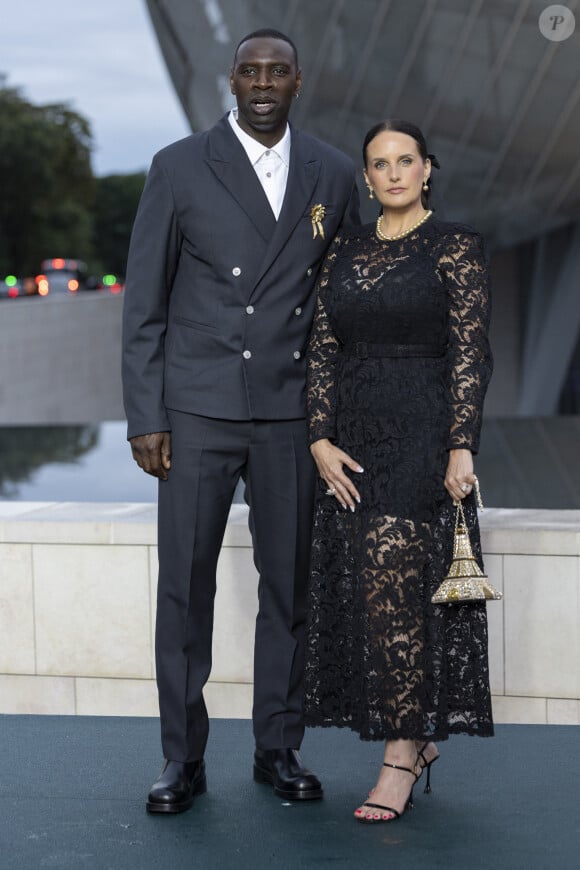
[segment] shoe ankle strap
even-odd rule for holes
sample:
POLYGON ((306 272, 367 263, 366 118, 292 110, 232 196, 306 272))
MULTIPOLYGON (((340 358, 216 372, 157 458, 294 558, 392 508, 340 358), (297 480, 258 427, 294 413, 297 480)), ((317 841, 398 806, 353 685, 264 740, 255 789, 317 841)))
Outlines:
POLYGON ((411 773, 412 775, 416 777, 417 776, 416 771, 410 768, 391 763, 384 762, 383 765, 392 768, 400 770, 411 773))

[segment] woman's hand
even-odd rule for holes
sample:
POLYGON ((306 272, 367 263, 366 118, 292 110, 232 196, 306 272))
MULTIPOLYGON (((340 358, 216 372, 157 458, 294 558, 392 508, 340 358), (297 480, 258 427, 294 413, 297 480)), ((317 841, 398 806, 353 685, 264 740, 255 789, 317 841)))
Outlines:
POLYGON ((476 477, 474 471, 473 456, 469 449, 453 449, 449 451, 449 459, 444 483, 445 487, 452 498, 456 501, 460 501, 471 493, 473 487, 476 481, 476 477))
POLYGON ((334 495, 345 510, 348 506, 353 512, 355 508, 355 502, 360 503, 360 496, 355 486, 343 471, 343 464, 355 472, 362 473, 364 469, 345 452, 338 448, 328 439, 320 439, 312 444, 310 449, 317 466, 320 477, 326 482, 329 490, 334 490, 328 495, 334 495))

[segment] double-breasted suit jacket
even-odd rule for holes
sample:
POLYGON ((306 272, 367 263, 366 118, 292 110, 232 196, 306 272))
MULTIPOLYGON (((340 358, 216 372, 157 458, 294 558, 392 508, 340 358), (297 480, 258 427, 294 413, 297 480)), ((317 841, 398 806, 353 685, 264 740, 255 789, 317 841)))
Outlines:
POLYGON ((124 388, 129 437, 169 429, 166 408, 214 418, 235 420, 300 418, 305 416, 305 350, 315 303, 313 288, 327 247, 341 224, 358 223, 358 196, 352 162, 340 151, 292 127, 291 154, 285 199, 277 222, 253 167, 225 117, 208 131, 196 134, 170 145, 155 156, 146 183, 132 237, 124 314, 124 388), (314 232, 311 211, 314 205, 323 205, 322 233, 314 232))

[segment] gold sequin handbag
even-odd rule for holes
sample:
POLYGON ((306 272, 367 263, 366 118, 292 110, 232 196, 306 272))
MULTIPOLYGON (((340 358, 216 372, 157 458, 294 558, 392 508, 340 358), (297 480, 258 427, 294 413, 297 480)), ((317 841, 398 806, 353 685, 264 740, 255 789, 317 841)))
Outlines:
MULTIPOLYGON (((463 508, 461 501, 456 501, 455 505, 456 509, 453 558, 446 577, 430 600, 435 604, 443 604, 462 603, 489 600, 501 600, 503 594, 495 589, 474 558, 463 508)), ((483 509, 478 483, 476 479, 475 490, 478 507, 483 509)))

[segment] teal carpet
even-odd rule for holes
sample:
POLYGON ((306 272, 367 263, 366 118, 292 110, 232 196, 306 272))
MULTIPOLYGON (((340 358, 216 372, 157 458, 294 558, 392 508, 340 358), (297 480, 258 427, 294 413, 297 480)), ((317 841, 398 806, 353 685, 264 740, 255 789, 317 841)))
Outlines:
POLYGON ((439 868, 456 870, 578 870, 580 866, 580 816, 578 798, 580 728, 557 726, 498 726, 495 739, 454 738, 441 746, 441 759, 432 767, 432 795, 416 790, 415 809, 394 823, 370 826, 357 823, 350 814, 374 782, 381 750, 378 744, 361 743, 355 735, 340 730, 307 731, 302 753, 305 761, 322 778, 326 793, 324 801, 289 805, 274 796, 270 788, 252 783, 253 740, 249 721, 213 720, 207 755, 208 793, 197 799, 191 811, 177 816, 148 816, 144 807, 145 796, 161 765, 156 719, 16 716, 0 716, 0 870, 37 870, 55 868, 114 870, 196 870, 201 867, 210 870, 287 870, 317 868, 376 870, 439 868))

